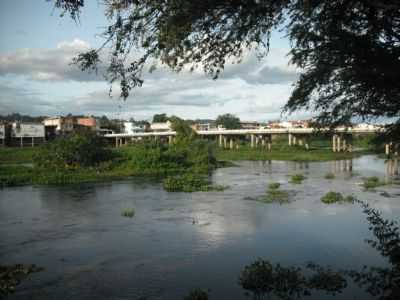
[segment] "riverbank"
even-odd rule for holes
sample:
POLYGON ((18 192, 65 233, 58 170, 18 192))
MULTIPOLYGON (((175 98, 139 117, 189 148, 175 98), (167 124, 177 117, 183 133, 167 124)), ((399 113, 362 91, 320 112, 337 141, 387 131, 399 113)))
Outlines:
POLYGON ((243 147, 236 149, 223 149, 219 148, 216 152, 216 156, 218 160, 226 161, 249 160, 255 161, 260 160, 269 160, 292 161, 324 161, 350 159, 355 158, 368 153, 368 151, 361 150, 350 153, 351 152, 333 152, 329 149, 313 148, 307 150, 303 147, 273 146, 271 151, 267 151, 266 149, 243 147))
MULTIPOLYGON (((132 146, 112 150, 115 155, 113 160, 102 163, 94 167, 54 170, 33 167, 34 162, 33 157, 41 152, 41 147, 34 148, 0 149, 0 187, 28 185, 61 185, 126 179, 130 177, 139 176, 155 177, 162 178, 168 175, 187 173, 193 173, 195 170, 188 169, 186 165, 172 164, 156 164, 150 159, 152 153, 146 153, 147 160, 140 164, 136 163, 132 164, 138 149, 132 146)), ((349 159, 357 157, 365 153, 360 151, 352 153, 334 153, 327 149, 315 149, 305 150, 304 148, 294 147, 276 146, 269 152, 260 148, 254 149, 243 147, 239 149, 231 150, 216 149, 217 167, 225 167, 229 161, 246 160, 273 160, 296 161, 323 161, 349 159)), ((216 166, 209 165, 208 167, 197 171, 205 174, 216 166)))

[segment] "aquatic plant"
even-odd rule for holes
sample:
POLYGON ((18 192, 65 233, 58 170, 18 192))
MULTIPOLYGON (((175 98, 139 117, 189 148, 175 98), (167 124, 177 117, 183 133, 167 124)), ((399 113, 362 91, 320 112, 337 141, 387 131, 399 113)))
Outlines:
POLYGON ((307 179, 306 178, 303 174, 293 174, 295 175, 291 175, 290 179, 290 183, 297 184, 301 184, 303 180, 307 179))
POLYGON ((29 274, 42 271, 44 269, 35 265, 29 265, 15 264, 17 265, 7 266, 0 265, 0 296, 5 296, 15 291, 17 285, 19 285, 22 280, 26 278, 29 274))
POLYGON ((344 202, 352 203, 357 200, 356 199, 355 196, 351 195, 344 197, 341 193, 337 192, 330 191, 322 197, 321 197, 320 201, 326 204, 339 203, 346 203, 344 202))
POLYGON ((191 290, 188 295, 184 297, 184 300, 208 300, 208 295, 207 291, 197 288, 192 290, 191 290))
POLYGON ((373 177, 368 177, 363 179, 363 183, 362 186, 366 189, 373 189, 377 187, 385 185, 386 183, 382 181, 377 177, 375 176, 371 176, 373 177))
POLYGON ((135 213, 135 209, 133 208, 126 208, 122 210, 121 214, 122 216, 131 218, 134 217, 135 213))
POLYGON ((164 189, 170 192, 185 192, 206 191, 222 191, 226 189, 226 186, 214 185, 210 184, 208 180, 204 176, 189 174, 182 174, 184 175, 172 176, 167 177, 163 182, 164 189))
POLYGON ((268 185, 269 190, 275 190, 280 188, 281 184, 278 182, 273 182, 268 185))
POLYGON ((334 179, 335 178, 335 174, 331 172, 329 172, 325 174, 324 178, 327 179, 334 179))

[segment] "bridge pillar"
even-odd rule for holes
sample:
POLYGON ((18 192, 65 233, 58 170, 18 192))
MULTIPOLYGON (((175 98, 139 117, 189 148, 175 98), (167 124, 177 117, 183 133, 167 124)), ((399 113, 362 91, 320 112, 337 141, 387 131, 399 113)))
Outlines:
POLYGON ((255 146, 257 149, 259 142, 259 137, 257 134, 255 137, 255 146))
POLYGON ((219 146, 222 147, 223 143, 223 137, 220 133, 219 138, 219 146))
POLYGON ((232 151, 233 149, 233 138, 230 138, 229 145, 229 147, 232 151))
POLYGON ((389 143, 386 143, 385 146, 385 155, 388 155, 386 156, 390 155, 391 149, 389 148, 391 148, 389 143))
POLYGON ((254 138, 255 138, 254 134, 252 134, 250 135, 251 141, 251 148, 254 148, 254 138))
POLYGON ((292 144, 295 145, 297 144, 297 140, 295 135, 293 135, 292 138, 292 144))
POLYGON ((227 146, 227 139, 224 135, 223 137, 224 147, 226 150, 227 146))
POLYGON ((289 146, 292 146, 292 135, 290 132, 288 135, 288 142, 289 146))
POLYGON ((303 146, 303 137, 300 137, 299 140, 299 146, 303 146))
POLYGON ((309 150, 309 145, 310 141, 309 137, 306 137, 305 140, 305 146, 306 150, 309 150))
POLYGON ((261 142, 262 148, 265 148, 265 138, 263 135, 261 138, 261 142))
POLYGON ((171 135, 169 136, 168 137, 168 143, 171 144, 172 144, 173 140, 173 136, 171 135))

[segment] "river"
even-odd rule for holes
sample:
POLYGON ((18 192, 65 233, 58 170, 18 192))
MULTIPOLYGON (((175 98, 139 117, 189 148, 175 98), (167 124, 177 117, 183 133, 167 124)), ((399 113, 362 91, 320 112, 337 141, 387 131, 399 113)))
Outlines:
MULTIPOLYGON (((288 162, 237 162, 235 166, 216 170, 212 176, 213 183, 231 186, 222 192, 170 193, 163 190, 159 182, 138 178, 123 181, 59 187, 25 187, 0 189, 0 264, 9 265, 17 263, 38 265, 44 267, 44 271, 30 275, 8 299, 181 299, 193 288, 209 289, 210 299, 249 299, 238 283, 239 272, 259 257, 286 266, 303 266, 310 261, 339 269, 360 269, 363 265, 386 266, 388 261, 364 241, 371 236, 366 218, 358 204, 322 204, 319 198, 329 191, 337 191, 345 195, 353 194, 380 210, 387 219, 400 219, 400 185, 387 185, 372 191, 364 191, 360 185, 363 176, 378 176, 384 180, 391 180, 393 171, 384 161, 373 156, 365 156, 349 161, 304 163, 288 162), (281 182, 281 189, 290 191, 294 201, 288 204, 267 204, 245 199, 262 195, 271 181, 281 182), (288 174, 301 173, 308 178, 298 185, 288 183, 288 174), (121 217, 123 208, 134 208, 137 214, 132 218, 121 217), (329 171, 337 176, 329 181, 323 177, 329 171)), ((334 297, 320 291, 305 299, 373 299, 370 295, 350 283, 343 293, 334 297)))

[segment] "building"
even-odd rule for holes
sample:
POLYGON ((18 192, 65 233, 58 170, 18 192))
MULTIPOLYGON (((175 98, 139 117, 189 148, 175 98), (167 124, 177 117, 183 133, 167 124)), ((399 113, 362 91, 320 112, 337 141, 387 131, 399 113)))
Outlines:
POLYGON ((261 123, 254 121, 241 121, 240 124, 241 124, 241 128, 244 129, 249 129, 247 130, 256 129, 260 129, 261 127, 261 123))
POLYGON ((133 122, 124 122, 123 124, 124 130, 123 128, 124 133, 129 134, 140 133, 145 131, 145 127, 144 125, 140 126, 138 126, 133 122))
POLYGON ((9 126, 6 124, 0 124, 0 147, 4 147, 6 144, 8 140, 9 134, 9 126))
POLYGON ((172 123, 169 121, 165 122, 159 123, 158 122, 154 123, 151 123, 150 126, 151 131, 156 132, 160 132, 171 131, 172 129, 172 123))
POLYGON ((45 125, 38 123, 27 123, 13 122, 11 128, 11 133, 10 146, 18 146, 22 147, 27 146, 34 146, 43 143, 45 140, 45 125))
POLYGON ((48 118, 43 121, 44 126, 46 127, 46 131, 56 135, 63 135, 68 134, 73 132, 75 128, 76 120, 74 117, 51 117, 53 118, 48 118))
POLYGON ((87 127, 93 130, 95 130, 99 129, 99 126, 98 126, 95 118, 91 117, 79 117, 76 119, 76 123, 78 126, 82 126, 87 127))

